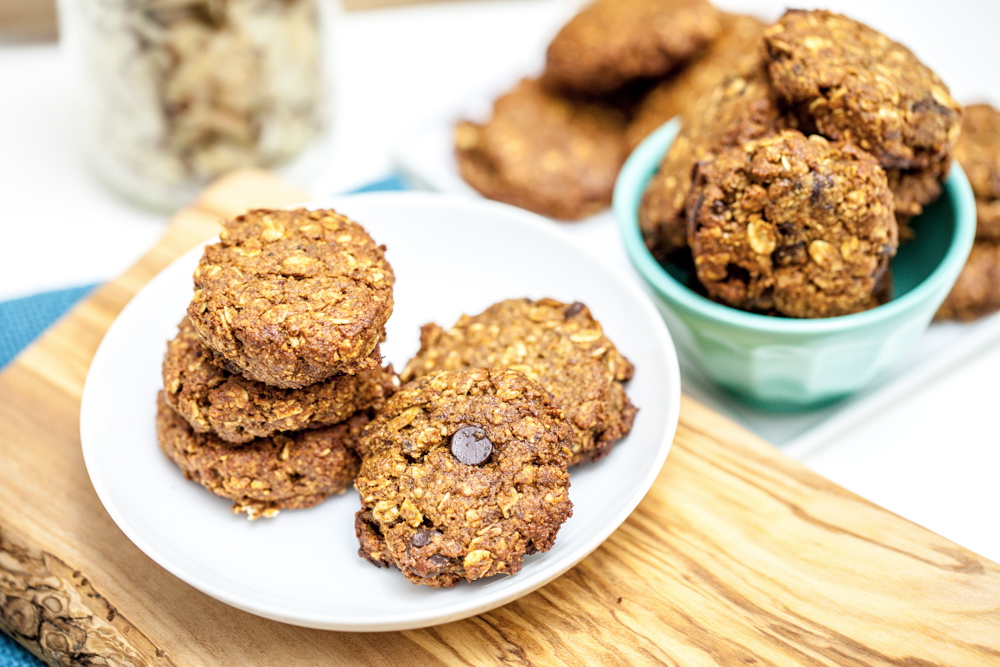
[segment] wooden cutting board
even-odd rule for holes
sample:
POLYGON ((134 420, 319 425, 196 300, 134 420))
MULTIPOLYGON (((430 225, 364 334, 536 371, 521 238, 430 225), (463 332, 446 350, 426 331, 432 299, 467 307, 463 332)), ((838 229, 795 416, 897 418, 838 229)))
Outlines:
POLYGON ((193 207, 176 215, 163 239, 127 273, 90 296, 13 362, 0 378, 0 627, 51 665, 300 665, 469 664, 874 665, 1000 665, 1000 566, 837 487, 696 402, 685 397, 673 449, 654 486, 630 518, 601 547, 561 578, 513 603, 474 618, 422 630, 375 634, 324 632, 271 622, 231 608, 189 587, 152 562, 121 533, 104 510, 89 481, 80 450, 78 423, 81 393, 88 365, 105 330, 128 299, 173 258, 216 232, 216 220, 251 206, 285 205, 303 197, 265 173, 245 171, 214 185, 193 207))

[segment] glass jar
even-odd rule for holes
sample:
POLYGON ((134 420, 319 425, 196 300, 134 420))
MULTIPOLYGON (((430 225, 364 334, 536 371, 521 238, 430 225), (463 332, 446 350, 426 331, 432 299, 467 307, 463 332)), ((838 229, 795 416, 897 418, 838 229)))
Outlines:
POLYGON ((72 72, 79 122, 78 135, 87 158, 102 178, 127 196, 158 207, 174 208, 189 201, 206 183, 231 170, 249 166, 275 168, 296 160, 327 129, 328 75, 324 54, 325 20, 321 0, 62 0, 59 6, 61 38, 72 72))

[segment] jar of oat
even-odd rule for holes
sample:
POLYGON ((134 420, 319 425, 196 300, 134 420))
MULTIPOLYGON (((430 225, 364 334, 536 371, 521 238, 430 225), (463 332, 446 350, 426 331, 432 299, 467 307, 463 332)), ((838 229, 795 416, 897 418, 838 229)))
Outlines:
POLYGON ((250 166, 276 168, 302 160, 326 129, 328 105, 328 69, 325 62, 328 21, 322 0, 63 0, 59 5, 62 48, 66 50, 79 118, 78 136, 85 154, 101 178, 129 197, 154 206, 174 208, 188 202, 206 183, 233 169, 250 166))

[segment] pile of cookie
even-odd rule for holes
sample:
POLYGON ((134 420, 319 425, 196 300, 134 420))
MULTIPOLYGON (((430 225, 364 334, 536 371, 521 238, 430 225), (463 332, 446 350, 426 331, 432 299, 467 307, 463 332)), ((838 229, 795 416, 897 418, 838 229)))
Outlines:
POLYGON ((309 507, 354 485, 362 498, 355 525, 361 556, 380 567, 396 566, 409 580, 436 588, 521 569, 524 555, 551 549, 559 528, 573 512, 568 490, 570 465, 600 459, 631 430, 636 411, 623 388, 634 372, 584 304, 517 298, 496 303, 478 315, 464 316, 447 331, 432 322, 422 327, 419 351, 397 378, 391 365, 382 365, 379 349, 392 308, 394 276, 384 252, 358 224, 331 210, 254 210, 224 223, 219 242, 206 248, 194 275, 194 293, 176 337, 167 344, 157 415, 159 446, 189 479, 234 502, 233 511, 253 517, 274 517, 280 510, 309 507))
POLYGON ((789 11, 771 26, 753 16, 722 12, 705 0, 595 0, 562 27, 548 46, 544 69, 496 99, 488 120, 460 120, 453 135, 459 174, 483 195, 562 220, 577 220, 609 206, 616 176, 629 151, 667 120, 680 116, 682 127, 644 200, 640 220, 646 243, 659 262, 697 273, 695 288, 724 303, 751 311, 794 317, 822 317, 865 310, 890 298, 889 259, 913 233, 908 222, 939 196, 953 156, 965 167, 979 202, 979 237, 965 271, 937 317, 968 320, 1000 308, 1000 252, 993 243, 997 214, 987 202, 998 202, 997 130, 987 105, 973 105, 965 116, 940 79, 903 46, 858 21, 827 11, 789 11), (798 195, 816 192, 812 201, 798 195))
POLYGON ((791 317, 827 317, 859 312, 884 302, 889 296, 889 263, 902 239, 910 235, 908 221, 941 193, 960 131, 962 111, 939 78, 904 47, 862 23, 832 12, 791 10, 764 31, 760 49, 681 115, 681 128, 644 193, 639 222, 648 246, 661 263, 692 262, 700 289, 713 300, 748 311, 791 317))
POLYGON ((191 480, 234 502, 234 510, 253 518, 274 516, 281 509, 309 507, 350 487, 361 463, 353 444, 399 382, 391 366, 382 366, 379 348, 392 307, 394 275, 383 253, 361 226, 333 211, 255 210, 223 223, 219 243, 207 246, 194 275, 194 293, 176 337, 169 342, 162 366, 164 387, 159 397, 157 424, 160 446, 191 480))
POLYGON ((600 459, 631 430, 636 411, 623 388, 635 369, 618 351, 585 305, 548 300, 512 299, 495 303, 477 315, 464 315, 448 330, 430 322, 421 328, 420 349, 401 372, 402 387, 386 404, 361 437, 362 467, 355 484, 363 504, 355 522, 363 556, 378 567, 396 566, 409 580, 437 588, 500 573, 512 574, 520 570, 524 555, 550 549, 561 524, 573 513, 568 495, 570 466, 600 459))

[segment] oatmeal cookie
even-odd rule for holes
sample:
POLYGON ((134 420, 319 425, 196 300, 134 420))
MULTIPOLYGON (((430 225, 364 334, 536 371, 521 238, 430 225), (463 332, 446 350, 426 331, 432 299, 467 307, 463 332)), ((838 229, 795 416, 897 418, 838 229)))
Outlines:
POLYGON ((367 452, 355 483, 363 504, 354 521, 362 557, 381 567, 396 566, 412 582, 433 587, 451 587, 463 580, 471 581, 499 573, 514 574, 521 569, 523 556, 552 548, 559 528, 572 513, 567 468, 571 433, 559 410, 543 387, 516 371, 505 368, 447 371, 425 376, 401 388, 366 429, 360 446, 367 452))
POLYGON ((734 147, 698 167, 688 211, 693 254, 698 277, 712 298, 738 308, 804 318, 829 317, 857 312, 876 305, 876 289, 898 245, 892 198, 884 171, 870 154, 849 143, 831 143, 819 136, 806 137, 794 129, 734 147))
POLYGON ((633 376, 634 368, 607 337, 586 306, 580 303, 568 304, 549 298, 540 300, 512 299, 494 304, 478 315, 463 315, 448 331, 431 322, 422 328, 420 349, 401 374, 403 382, 434 372, 476 367, 504 366, 518 370, 547 389, 562 408, 573 431, 571 464, 598 459, 608 453, 613 444, 630 432, 637 409, 630 402, 623 384, 633 376))
POLYGON ((753 62, 762 46, 764 23, 752 16, 739 14, 723 13, 720 17, 721 31, 704 52, 675 73, 662 80, 640 102, 628 129, 627 136, 630 148, 636 147, 642 140, 665 122, 689 109, 727 77, 742 70, 741 61, 753 62))
POLYGON ((360 225, 331 210, 263 210, 252 210, 234 219, 224 221, 219 243, 208 245, 194 274, 195 291, 187 313, 203 342, 224 361, 227 369, 257 381, 285 388, 299 388, 342 373, 351 374, 376 367, 381 360, 375 348, 384 337, 384 325, 392 310, 394 276, 383 251, 360 225))
POLYGON ((758 62, 756 66, 748 67, 748 74, 732 74, 682 115, 682 124, 675 139, 664 156, 656 174, 650 179, 640 204, 639 223, 647 246, 661 263, 677 251, 688 247, 685 205, 691 186, 691 177, 696 164, 710 159, 719 151, 788 127, 794 121, 784 115, 769 85, 764 71, 758 62))
POLYGON ((949 163, 922 169, 909 170, 891 169, 885 169, 890 189, 893 195, 896 216, 902 230, 906 226, 908 237, 913 234, 908 227, 909 220, 923 212, 923 207, 937 199, 943 191, 943 180, 947 173, 949 163))
POLYGON ((297 389, 287 389, 264 384, 225 370, 201 341, 189 320, 185 318, 178 327, 178 335, 168 343, 162 367, 165 395, 168 405, 186 419, 197 433, 212 433, 228 443, 243 443, 280 432, 328 426, 341 422, 357 412, 370 408, 377 409, 397 389, 398 381, 391 366, 363 370, 354 375, 341 375, 297 389))
POLYGON ((977 239, 974 243, 968 259, 951 291, 940 307, 935 316, 936 320, 956 320, 968 322, 1000 310, 1000 240, 984 239, 977 239))
POLYGON ((955 150, 955 156, 968 177, 976 199, 977 217, 977 238, 1000 240, 1000 111, 986 104, 966 106, 962 124, 962 132, 955 150))
POLYGON ((706 0, 596 0, 571 19, 556 35, 547 49, 543 81, 554 88, 596 94, 610 92, 635 79, 662 76, 691 58, 719 32, 719 12, 706 0))
POLYGON ((877 31, 848 17, 822 10, 790 10, 780 20, 765 30, 765 43, 769 59, 768 69, 774 89, 798 111, 804 128, 815 131, 831 140, 852 141, 875 156, 884 168, 921 169, 949 161, 960 130, 961 108, 939 77, 917 59, 911 51, 877 31))
POLYGON ((344 422, 326 428, 274 435, 235 447, 211 434, 194 432, 186 420, 167 405, 163 391, 158 394, 156 424, 160 447, 170 460, 179 466, 187 479, 196 482, 217 495, 234 501, 233 513, 246 513, 250 519, 275 516, 280 510, 311 507, 332 495, 346 492, 357 472, 361 460, 352 448, 372 416, 368 411, 355 414, 344 422))
POLYGON ((608 208, 617 174, 629 152, 625 139, 626 113, 612 104, 568 97, 546 90, 537 79, 524 79, 515 88, 495 100, 491 117, 484 125, 464 120, 455 127, 454 138, 459 173, 473 187, 486 197, 515 205, 549 217, 564 220, 576 220, 608 208))

